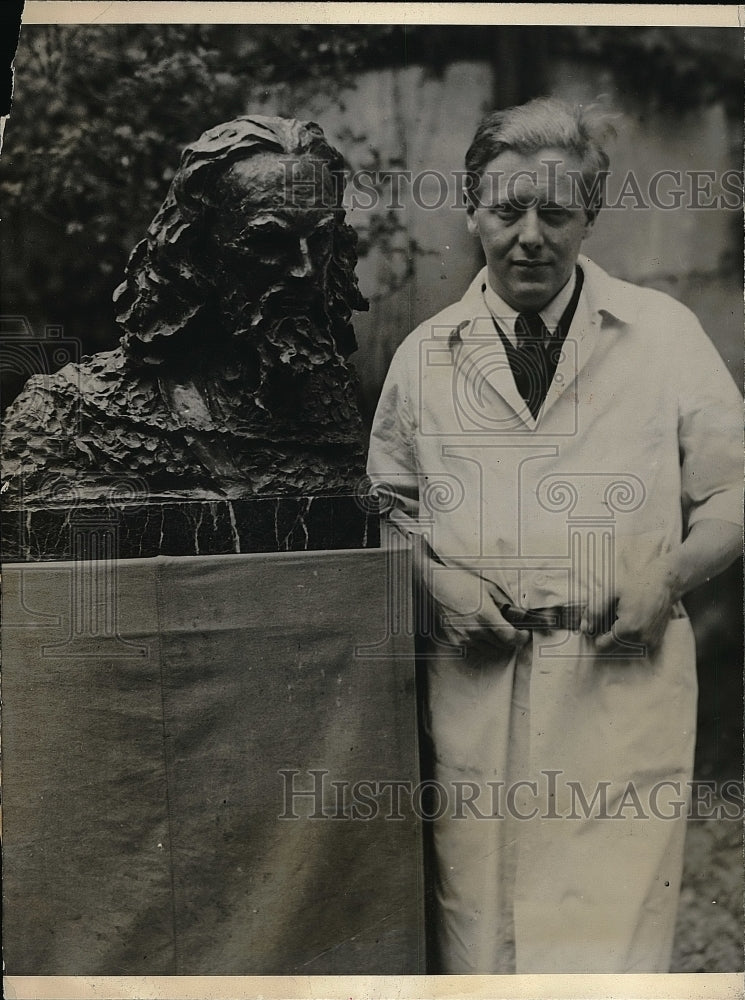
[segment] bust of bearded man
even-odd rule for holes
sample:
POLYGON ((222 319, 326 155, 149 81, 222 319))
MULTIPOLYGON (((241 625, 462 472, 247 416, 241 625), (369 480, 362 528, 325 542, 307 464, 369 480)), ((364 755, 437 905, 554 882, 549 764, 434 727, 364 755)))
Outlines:
POLYGON ((118 321, 124 331, 118 348, 68 365, 52 376, 33 376, 8 412, 3 427, 2 456, 6 499, 33 503, 72 488, 79 499, 100 500, 123 478, 143 481, 149 496, 202 499, 349 493, 364 471, 365 439, 357 404, 357 378, 347 358, 357 348, 350 320, 353 311, 368 308, 356 285, 356 234, 343 220, 343 158, 326 141, 319 126, 281 117, 242 117, 210 129, 184 151, 166 199, 130 257, 123 282, 114 293, 118 321))

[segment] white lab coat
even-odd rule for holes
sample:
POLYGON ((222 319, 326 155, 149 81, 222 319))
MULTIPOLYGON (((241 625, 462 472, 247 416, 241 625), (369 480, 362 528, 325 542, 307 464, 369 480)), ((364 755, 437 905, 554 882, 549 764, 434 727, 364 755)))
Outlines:
MULTIPOLYGON (((739 523, 742 442, 740 396, 722 361, 691 311, 664 294, 613 279, 587 258, 579 258, 585 279, 576 314, 543 409, 535 421, 517 392, 507 358, 483 298, 486 270, 479 273, 462 299, 412 331, 395 354, 381 395, 371 436, 368 471, 375 484, 387 484, 414 532, 424 535, 444 567, 466 568, 496 586, 509 603, 536 608, 584 601, 588 587, 604 580, 610 588, 619 565, 641 563, 676 546, 695 520, 712 517, 739 523)), ((479 813, 494 811, 495 781, 534 780, 537 794, 522 786, 506 821, 475 818, 469 809, 451 809, 434 823, 441 972, 504 972, 505 924, 513 915, 517 973, 663 972, 668 969, 682 864, 686 809, 676 805, 692 775, 696 710, 695 654, 692 630, 681 606, 655 654, 597 658, 591 638, 558 630, 536 638, 518 654, 485 653, 469 646, 464 659, 428 640, 426 728, 434 745, 435 777, 457 798, 452 782, 469 781, 480 790, 479 813), (605 795, 607 820, 581 805, 578 788, 589 804, 595 794, 605 795), (535 808, 537 817, 523 822, 510 814, 535 808)))

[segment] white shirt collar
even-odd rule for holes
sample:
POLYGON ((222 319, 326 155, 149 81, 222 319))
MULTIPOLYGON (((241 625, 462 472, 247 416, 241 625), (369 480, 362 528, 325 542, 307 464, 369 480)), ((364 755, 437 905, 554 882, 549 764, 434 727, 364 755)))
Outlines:
MULTIPOLYGON (((517 336, 515 330, 515 322, 519 313, 510 307, 493 289, 485 276, 483 288, 483 294, 486 305, 495 321, 514 347, 517 343, 517 336)), ((556 295, 539 313, 548 331, 553 334, 561 318, 573 295, 576 283, 576 267, 569 280, 556 295)))

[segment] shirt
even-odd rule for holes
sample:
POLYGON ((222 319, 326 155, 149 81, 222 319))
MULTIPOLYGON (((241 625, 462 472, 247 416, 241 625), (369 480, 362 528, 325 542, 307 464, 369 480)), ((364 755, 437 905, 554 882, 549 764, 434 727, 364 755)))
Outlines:
MULTIPOLYGON (((482 284, 482 293, 486 304, 493 318, 513 346, 517 346, 517 334, 515 330, 515 322, 519 314, 506 303, 491 286, 487 278, 482 284)), ((575 268, 569 280, 551 301, 538 313, 550 334, 555 332, 564 311, 571 299, 576 285, 577 276, 575 268)))

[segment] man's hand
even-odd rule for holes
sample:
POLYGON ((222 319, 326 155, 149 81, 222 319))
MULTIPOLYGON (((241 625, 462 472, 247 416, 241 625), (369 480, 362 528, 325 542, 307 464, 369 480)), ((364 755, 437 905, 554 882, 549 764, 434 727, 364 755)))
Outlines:
POLYGON ((628 643, 644 645, 646 652, 652 652, 658 647, 671 616, 672 607, 678 598, 675 592, 673 571, 668 560, 660 558, 632 572, 623 571, 612 595, 603 595, 596 591, 590 594, 587 609, 579 630, 596 638, 596 650, 601 654, 629 652, 628 643))
POLYGON ((673 605, 692 589, 721 572, 734 561, 742 550, 741 530, 738 525, 716 519, 703 519, 694 524, 685 540, 677 549, 645 559, 638 557, 635 564, 633 550, 625 550, 616 563, 616 584, 613 594, 590 594, 587 611, 579 629, 589 635, 597 635, 596 646, 599 653, 624 652, 623 643, 640 643, 651 653, 659 645, 670 618, 673 605))
POLYGON ((501 648, 522 646, 530 640, 529 631, 516 629, 504 619, 496 603, 500 596, 488 582, 468 571, 444 566, 428 561, 428 574, 424 579, 425 585, 434 599, 442 620, 451 639, 455 641, 501 648))

